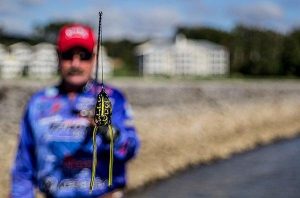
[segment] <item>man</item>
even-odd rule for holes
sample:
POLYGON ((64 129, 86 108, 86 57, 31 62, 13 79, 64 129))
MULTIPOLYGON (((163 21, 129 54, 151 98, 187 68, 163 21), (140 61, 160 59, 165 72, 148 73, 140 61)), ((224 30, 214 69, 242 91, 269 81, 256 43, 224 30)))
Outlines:
POLYGON ((94 125, 91 113, 96 102, 96 96, 101 90, 101 85, 91 79, 95 57, 94 51, 95 45, 95 38, 91 28, 80 24, 73 24, 62 27, 58 36, 57 47, 59 62, 59 69, 62 81, 56 86, 46 88, 34 94, 28 103, 21 124, 20 139, 15 162, 12 172, 12 178, 11 197, 20 197, 25 198, 34 197, 34 188, 38 187, 47 197, 98 197, 102 196, 113 197, 122 193, 121 189, 126 186, 125 169, 125 163, 135 155, 139 144, 135 129, 132 124, 131 115, 128 105, 122 93, 116 89, 109 86, 104 86, 112 103, 112 123, 114 130, 114 155, 113 182, 112 186, 108 188, 109 152, 109 138, 107 130, 103 129, 97 133, 98 164, 97 164, 94 190, 90 194, 89 187, 91 177, 92 157, 92 130, 94 125))

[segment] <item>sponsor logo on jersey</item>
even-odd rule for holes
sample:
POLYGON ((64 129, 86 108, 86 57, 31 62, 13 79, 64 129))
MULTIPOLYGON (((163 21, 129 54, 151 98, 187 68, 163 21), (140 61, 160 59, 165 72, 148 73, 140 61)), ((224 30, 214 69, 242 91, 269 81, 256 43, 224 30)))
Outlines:
POLYGON ((80 141, 85 137, 87 128, 89 126, 89 122, 84 118, 78 118, 74 119, 70 119, 60 120, 57 121, 55 120, 51 122, 50 120, 47 124, 48 128, 48 129, 44 137, 47 141, 80 141))

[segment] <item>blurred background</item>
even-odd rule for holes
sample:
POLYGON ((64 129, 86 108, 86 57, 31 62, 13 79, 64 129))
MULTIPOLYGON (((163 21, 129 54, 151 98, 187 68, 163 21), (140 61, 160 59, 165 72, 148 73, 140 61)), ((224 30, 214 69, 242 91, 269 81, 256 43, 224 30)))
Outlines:
MULTIPOLYGON (((79 22, 91 25, 97 34, 98 22, 98 11, 103 11, 103 27, 104 71, 107 82, 120 88, 126 93, 135 113, 135 121, 142 143, 140 154, 129 166, 129 190, 138 189, 145 185, 171 176, 178 171, 202 164, 209 164, 219 159, 226 159, 236 153, 240 153, 281 139, 296 137, 300 131, 300 114, 298 110, 300 106, 300 26, 299 1, 293 0, 240 1, 236 0, 219 1, 197 0, 165 0, 141 1, 133 0, 125 1, 117 0, 89 1, 65 0, 0 0, 0 160, 2 165, 0 181, 2 185, 0 196, 7 196, 9 191, 9 173, 14 157, 17 142, 19 121, 25 104, 32 93, 41 88, 58 82, 57 61, 55 42, 58 29, 68 22, 79 22)), ((272 174, 271 167, 259 170, 261 175, 272 174)))
POLYGON ((222 1, 161 1, 157 0, 149 2, 143 1, 88 1, 84 2, 80 1, 14 0, 15 1, 1 0, 0 5, 0 56, 1 74, 3 78, 19 74, 36 76, 37 73, 42 73, 46 76, 51 74, 56 66, 54 48, 51 44, 55 44, 58 29, 64 24, 70 22, 82 22, 90 25, 97 30, 97 14, 100 9, 104 12, 103 29, 103 38, 107 56, 107 72, 116 75, 132 75, 130 76, 153 74, 171 76, 175 74, 183 75, 188 74, 203 76, 218 74, 256 76, 299 76, 299 54, 300 44, 299 15, 297 11, 299 4, 297 0, 249 1, 240 2, 236 0, 222 1), (16 71, 9 71, 4 65, 12 65, 16 71), (44 65, 46 71, 39 71, 39 65, 44 65), (39 59, 32 60, 35 56, 39 59), (195 63, 200 68, 196 69, 195 63), (173 69, 170 65, 175 65, 173 69))

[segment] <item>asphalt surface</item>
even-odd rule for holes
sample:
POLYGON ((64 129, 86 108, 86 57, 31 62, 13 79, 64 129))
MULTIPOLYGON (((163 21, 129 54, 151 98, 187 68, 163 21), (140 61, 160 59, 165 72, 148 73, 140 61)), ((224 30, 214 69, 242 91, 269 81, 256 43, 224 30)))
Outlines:
POLYGON ((127 194, 126 198, 144 198, 148 197, 163 198, 167 197, 178 198, 214 197, 231 198, 300 198, 300 138, 296 138, 291 140, 284 140, 268 146, 261 147, 252 151, 236 155, 230 159, 217 162, 211 165, 197 167, 192 169, 178 174, 168 180, 162 181, 139 190, 127 194))

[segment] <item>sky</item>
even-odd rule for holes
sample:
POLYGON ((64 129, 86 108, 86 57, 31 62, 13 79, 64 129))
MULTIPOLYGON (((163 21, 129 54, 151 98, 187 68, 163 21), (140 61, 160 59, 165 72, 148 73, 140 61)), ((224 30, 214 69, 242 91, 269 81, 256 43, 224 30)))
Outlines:
POLYGON ((238 24, 250 25, 274 30, 283 33, 287 33, 295 28, 300 26, 300 0, 195 0, 94 0, 0 0, 0 27, 6 32, 21 35, 30 35, 34 30, 37 25, 43 25, 53 21, 62 21, 69 20, 88 23, 92 25, 95 30, 97 30, 98 18, 98 12, 103 10, 103 39, 126 39, 141 40, 154 37, 167 38, 173 36, 178 26, 207 26, 227 31, 229 31, 238 24))

